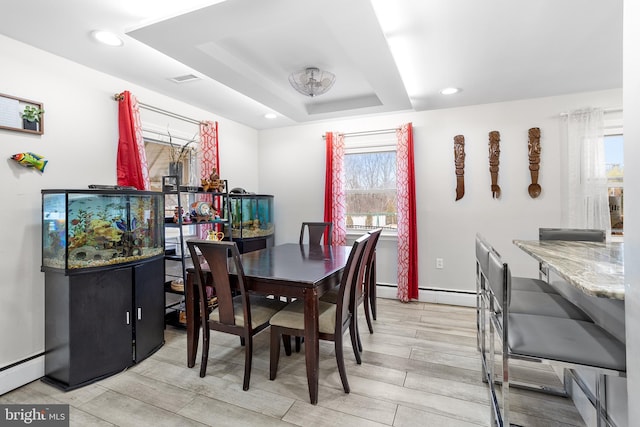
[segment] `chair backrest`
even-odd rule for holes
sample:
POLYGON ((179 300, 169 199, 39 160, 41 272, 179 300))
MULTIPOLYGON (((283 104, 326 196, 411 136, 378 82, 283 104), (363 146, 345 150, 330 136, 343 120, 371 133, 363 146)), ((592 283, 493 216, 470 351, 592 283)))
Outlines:
POLYGON ((313 245, 317 245, 322 244, 322 239, 326 232, 327 240, 331 245, 332 231, 333 226, 332 222, 303 222, 301 226, 299 241, 302 245, 304 241, 305 229, 308 229, 308 244, 313 245))
POLYGON ((208 321, 206 306, 207 302, 204 286, 206 282, 206 272, 200 262, 198 250, 207 263, 212 276, 212 282, 217 298, 219 317, 219 323, 231 326, 236 326, 233 299, 233 289, 237 289, 242 297, 244 325, 251 329, 251 317, 249 301, 249 296, 245 288, 245 276, 236 242, 203 240, 189 240, 187 243, 198 278, 198 288, 204 324, 208 321), (230 258, 237 277, 237 283, 232 287, 229 272, 229 262, 230 258))
POLYGON ((577 241, 604 242, 606 241, 606 235, 605 230, 593 229, 581 229, 559 228, 539 228, 539 240, 554 240, 577 241))
POLYGON ((344 323, 348 321, 351 310, 351 300, 353 293, 353 288, 361 276, 359 273, 361 264, 363 260, 365 249, 371 236, 368 234, 364 234, 355 241, 352 247, 346 264, 342 274, 338 293, 336 311, 336 334, 342 334, 344 323))
POLYGON ((356 293, 357 303, 361 299, 364 293, 364 287, 367 287, 371 285, 376 286, 372 284, 375 259, 375 252, 378 241, 382 231, 382 228, 378 228, 370 231, 368 233, 370 237, 363 253, 363 260, 361 264, 358 281, 357 280, 358 285, 356 288, 356 293))

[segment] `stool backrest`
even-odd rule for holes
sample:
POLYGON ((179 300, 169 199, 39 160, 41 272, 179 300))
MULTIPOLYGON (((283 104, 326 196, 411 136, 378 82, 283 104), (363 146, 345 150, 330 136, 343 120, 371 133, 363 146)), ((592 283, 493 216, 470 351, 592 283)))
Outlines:
POLYGON ((494 295, 494 304, 497 304, 496 312, 504 311, 505 309, 504 304, 508 305, 510 298, 510 274, 506 266, 499 255, 495 251, 490 251, 488 258, 488 273, 487 277, 488 283, 487 289, 494 295))
POLYGON ((606 234, 604 230, 594 229, 582 229, 560 228, 539 228, 539 240, 554 240, 577 241, 604 242, 606 241, 606 234))

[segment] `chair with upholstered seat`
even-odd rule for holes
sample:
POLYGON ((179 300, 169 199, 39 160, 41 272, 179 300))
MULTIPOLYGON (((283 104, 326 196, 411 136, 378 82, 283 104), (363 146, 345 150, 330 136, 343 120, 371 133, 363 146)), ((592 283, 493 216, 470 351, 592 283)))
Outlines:
POLYGON ((305 240, 305 231, 308 231, 308 238, 307 243, 311 245, 318 245, 322 244, 322 238, 326 236, 326 240, 330 245, 331 243, 333 225, 332 222, 303 222, 301 226, 299 241, 300 244, 303 244, 305 240))
MULTIPOLYGON (((371 235, 365 234, 354 242, 342 274, 339 288, 337 305, 319 300, 318 309, 319 339, 333 341, 339 373, 345 394, 350 392, 344 361, 343 346, 343 335, 349 328, 352 347, 358 364, 362 363, 357 347, 355 325, 351 320, 352 310, 352 289, 358 279, 360 264, 363 258, 365 248, 371 235)), ((290 344, 290 339, 284 339, 288 336, 302 337, 305 333, 304 322, 305 301, 297 300, 287 306, 271 318, 270 363, 270 379, 275 380, 279 363, 281 335, 285 347, 290 344)))
MULTIPOLYGON (((371 287, 376 286, 375 281, 375 251, 382 229, 378 228, 369 232, 370 238, 364 251, 359 280, 354 288, 354 312, 351 320, 355 322, 359 350, 362 351, 362 346, 359 334, 359 329, 357 319, 357 309, 360 305, 364 305, 365 316, 369 332, 373 334, 373 326, 371 317, 371 300, 370 295, 371 291, 371 287)), ((336 303, 338 293, 336 288, 324 294, 321 298, 322 301, 336 303)))
POLYGON ((200 377, 205 377, 209 350, 210 330, 214 330, 239 336, 245 347, 245 363, 243 387, 245 391, 249 389, 252 362, 253 336, 268 327, 270 318, 287 304, 276 299, 252 295, 248 293, 245 287, 246 281, 239 252, 235 242, 200 240, 188 240, 187 244, 193 261, 196 274, 196 284, 200 305, 199 309, 203 328, 203 344, 200 377), (212 282, 217 298, 217 307, 212 310, 208 308, 206 293, 207 275, 210 271, 212 282), (232 283, 229 267, 229 258, 234 270, 236 280, 232 283), (201 265, 200 254, 206 262, 206 266, 201 265))
MULTIPOLYGON (((302 222, 299 238, 299 244, 303 245, 305 241, 305 234, 308 234, 307 244, 314 246, 317 245, 323 245, 322 239, 326 236, 326 240, 330 246, 331 244, 333 224, 332 222, 302 222)), ((301 345, 303 338, 301 337, 296 337, 295 342, 296 353, 300 351, 301 345)), ((288 302, 292 302, 289 299, 288 302)))

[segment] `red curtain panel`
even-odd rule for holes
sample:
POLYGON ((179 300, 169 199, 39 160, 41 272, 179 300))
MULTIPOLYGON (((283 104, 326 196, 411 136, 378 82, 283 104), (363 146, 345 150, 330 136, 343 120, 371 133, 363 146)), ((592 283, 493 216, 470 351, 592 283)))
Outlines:
MULTIPOLYGON (((325 186, 324 221, 333 223, 332 241, 330 244, 337 245, 345 245, 346 241, 346 199, 344 187, 345 174, 344 171, 344 156, 345 148, 343 134, 327 132, 325 136, 326 146, 326 163, 325 186)), ((325 244, 329 244, 326 239, 325 235, 325 244)))
POLYGON ((402 302, 407 302, 413 299, 418 299, 418 257, 415 182, 414 151, 412 123, 402 125, 396 132, 397 142, 397 180, 398 242, 398 287, 397 296, 402 302))
POLYGON ((150 187, 148 170, 138 103, 135 97, 129 91, 125 91, 118 95, 118 114, 119 136, 117 158, 117 184, 123 186, 132 186, 139 190, 149 190, 150 187))
MULTIPOLYGON (((214 168, 216 169, 221 178, 219 164, 218 133, 218 122, 206 121, 200 122, 200 145, 199 149, 200 161, 200 175, 201 179, 208 179, 212 173, 214 168)), ((211 195, 206 195, 202 194, 197 198, 201 201, 205 201, 211 204, 213 202, 215 210, 220 211, 221 205, 218 197, 214 202, 211 195)), ((200 239, 206 239, 209 231, 214 228, 209 224, 198 227, 199 233, 200 239)))

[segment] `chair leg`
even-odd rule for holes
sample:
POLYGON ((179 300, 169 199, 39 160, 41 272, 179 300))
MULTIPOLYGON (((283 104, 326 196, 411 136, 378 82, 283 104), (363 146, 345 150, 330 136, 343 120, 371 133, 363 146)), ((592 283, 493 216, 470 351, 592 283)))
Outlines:
POLYGON ((509 385, 510 381, 508 347, 508 342, 506 337, 503 337, 502 342, 502 383, 501 390, 502 388, 503 410, 503 424, 506 426, 510 426, 510 420, 509 422, 510 412, 510 405, 509 394, 510 394, 509 385))
POLYGON ((369 299, 373 320, 377 320, 377 290, 376 286, 377 282, 376 273, 376 260, 375 262, 376 255, 374 251, 374 256, 371 268, 372 272, 370 277, 369 290, 369 299))
POLYGON ((298 354, 300 352, 301 348, 301 344, 303 341, 304 337, 295 337, 295 350, 298 354))
POLYGON ((359 332, 359 328, 357 319, 355 319, 354 322, 355 331, 357 340, 358 351, 362 353, 363 349, 361 340, 359 332))
MULTIPOLYGON (((271 326, 270 337, 270 368, 269 379, 273 381, 276 377, 279 360, 280 350, 280 334, 276 327, 271 326)), ((290 339, 288 336, 287 339, 290 344, 290 339)), ((283 334, 283 340, 285 337, 283 334)))
POLYGON ((200 375, 201 378, 205 377, 208 358, 209 344, 210 332, 207 325, 203 325, 203 344, 201 364, 200 375))
POLYGON ((249 389, 250 377, 251 375, 252 359, 253 341, 251 336, 247 337, 249 338, 244 339, 245 343, 245 365, 243 386, 243 390, 246 391, 249 389))
POLYGON ((291 343, 291 339, 292 337, 288 335, 282 335, 282 339, 286 355, 289 356, 292 354, 291 343))
POLYGON ((355 328, 353 323, 351 323, 349 327, 350 336, 352 344, 352 346, 356 360, 357 364, 361 364, 361 359, 360 352, 358 349, 357 339, 356 334, 355 328))
MULTIPOLYGON (((343 345, 341 337, 336 336, 334 341, 335 347, 336 358, 339 372, 341 380, 345 393, 350 393, 350 389, 347 378, 345 364, 344 362, 343 345)), ((355 354, 358 354, 357 350, 355 354)))
POLYGON ((365 295, 364 302, 364 307, 365 315, 368 327, 370 334, 373 334, 373 329, 371 317, 371 306, 370 308, 371 303, 369 299, 369 295, 365 295))

